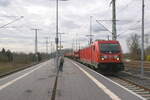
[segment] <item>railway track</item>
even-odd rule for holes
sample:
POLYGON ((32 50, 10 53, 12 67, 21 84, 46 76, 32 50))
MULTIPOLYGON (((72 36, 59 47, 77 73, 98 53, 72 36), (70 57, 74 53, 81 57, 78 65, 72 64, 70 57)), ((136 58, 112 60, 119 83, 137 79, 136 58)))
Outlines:
MULTIPOLYGON (((136 83, 136 82, 128 80, 129 77, 124 78, 122 77, 120 76, 122 75, 117 75, 119 76, 116 75, 114 76, 105 76, 107 77, 113 81, 117 83, 130 90, 137 94, 138 94, 148 100, 150 100, 150 89, 136 83)), ((101 72, 96 71, 99 73, 101 72)))
MULTIPOLYGON (((140 63, 141 65, 140 61, 132 61, 128 62, 124 62, 124 63, 127 68, 140 69, 140 63)), ((144 63, 144 68, 146 71, 150 71, 150 62, 146 61, 144 63)))
MULTIPOLYGON (((131 73, 132 75, 139 76, 141 72, 141 66, 140 61, 133 61, 129 62, 124 62, 125 68, 125 72, 131 73)), ((144 74, 145 78, 150 79, 150 62, 147 61, 147 63, 145 60, 144 65, 144 74)))
POLYGON ((136 93, 140 95, 148 100, 150 100, 150 89, 148 88, 146 88, 135 83, 126 79, 116 76, 110 76, 107 78, 111 79, 111 80, 116 82, 117 83, 118 83, 123 86, 136 93))

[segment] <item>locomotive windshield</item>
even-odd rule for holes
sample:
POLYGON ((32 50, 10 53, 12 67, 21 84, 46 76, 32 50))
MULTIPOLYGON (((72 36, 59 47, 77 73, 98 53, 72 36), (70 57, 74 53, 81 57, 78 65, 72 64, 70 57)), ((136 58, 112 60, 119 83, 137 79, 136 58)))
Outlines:
POLYGON ((120 50, 120 45, 118 44, 104 43, 105 44, 100 44, 100 49, 102 53, 118 53, 122 50, 120 50))

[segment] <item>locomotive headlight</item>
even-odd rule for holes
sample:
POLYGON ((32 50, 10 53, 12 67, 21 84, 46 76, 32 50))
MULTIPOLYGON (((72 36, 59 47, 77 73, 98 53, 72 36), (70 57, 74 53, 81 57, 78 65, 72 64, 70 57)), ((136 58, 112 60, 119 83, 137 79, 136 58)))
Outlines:
POLYGON ((103 56, 101 56, 101 60, 105 60, 105 57, 103 56))
POLYGON ((119 56, 115 56, 114 57, 116 60, 120 60, 120 57, 119 56))
POLYGON ((108 58, 108 56, 106 55, 102 56, 101 55, 101 60, 109 59, 108 58))
POLYGON ((104 58, 101 58, 101 60, 104 60, 104 58))
POLYGON ((120 60, 119 56, 117 59, 118 60, 120 60))

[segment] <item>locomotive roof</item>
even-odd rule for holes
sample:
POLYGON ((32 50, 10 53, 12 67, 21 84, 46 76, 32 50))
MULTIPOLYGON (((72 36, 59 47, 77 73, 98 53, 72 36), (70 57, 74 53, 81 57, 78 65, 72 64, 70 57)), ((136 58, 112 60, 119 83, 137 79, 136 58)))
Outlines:
POLYGON ((94 42, 103 43, 120 43, 116 40, 99 40, 97 41, 94 42))
MULTIPOLYGON (((84 49, 89 48, 93 45, 96 45, 94 44, 97 43, 99 44, 104 43, 112 43, 119 44, 119 41, 115 40, 96 40, 96 41, 92 43, 92 45, 90 45, 87 46, 81 49, 80 50, 84 49)), ((78 52, 77 50, 76 52, 78 52)))

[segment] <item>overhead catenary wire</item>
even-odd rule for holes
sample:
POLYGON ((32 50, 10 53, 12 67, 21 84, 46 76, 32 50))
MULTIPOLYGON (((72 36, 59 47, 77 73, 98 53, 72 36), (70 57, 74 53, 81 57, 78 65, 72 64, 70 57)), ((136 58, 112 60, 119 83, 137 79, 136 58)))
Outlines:
POLYGON ((23 16, 20 17, 4 25, 0 26, 0 28, 4 28, 4 27, 9 25, 23 18, 23 16))

